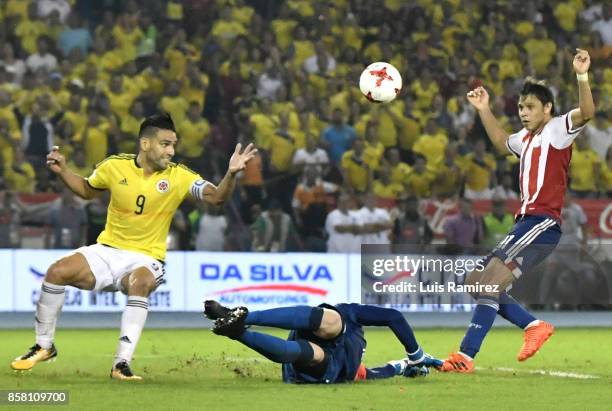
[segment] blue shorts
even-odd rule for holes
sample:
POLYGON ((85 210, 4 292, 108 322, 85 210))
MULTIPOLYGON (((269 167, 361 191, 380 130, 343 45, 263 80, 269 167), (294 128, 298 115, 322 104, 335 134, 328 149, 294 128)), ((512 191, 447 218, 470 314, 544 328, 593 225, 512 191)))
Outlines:
POLYGON ((528 271, 537 265, 550 255, 557 245, 561 236, 561 231, 559 223, 557 220, 547 216, 526 215, 518 217, 515 224, 512 229, 504 239, 498 243, 491 253, 484 260, 485 267, 493 256, 495 256, 502 260, 507 267, 511 270, 515 278, 519 278, 523 272, 528 271))
POLYGON ((363 328, 357 321, 352 307, 358 304, 339 304, 334 306, 322 303, 319 307, 335 310, 340 314, 343 324, 343 332, 333 340, 323 340, 314 336, 312 332, 300 330, 292 330, 289 335, 288 340, 306 339, 321 347, 325 353, 325 368, 320 375, 314 375, 306 369, 300 368, 291 363, 283 364, 282 369, 283 381, 287 383, 338 383, 354 381, 361 364, 366 345, 363 328))

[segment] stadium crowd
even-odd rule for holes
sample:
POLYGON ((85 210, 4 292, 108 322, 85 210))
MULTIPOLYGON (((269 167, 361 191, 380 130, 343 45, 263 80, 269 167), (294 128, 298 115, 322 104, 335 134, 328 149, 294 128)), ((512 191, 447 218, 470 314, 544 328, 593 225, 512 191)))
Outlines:
POLYGON ((86 177, 106 155, 136 151, 139 125, 143 117, 162 110, 172 114, 180 141, 174 161, 184 163, 214 183, 222 178, 233 144, 254 142, 260 151, 241 176, 234 197, 225 210, 186 203, 175 216, 169 240, 169 249, 285 251, 292 250, 358 252, 360 243, 428 243, 433 235, 418 203, 425 198, 458 199, 460 212, 443 226, 447 242, 466 248, 479 243, 492 244, 513 225, 504 201, 518 198, 518 160, 509 154, 495 152, 465 92, 482 83, 490 92, 494 113, 508 132, 518 131, 517 96, 525 76, 547 79, 556 99, 555 111, 562 114, 577 105, 577 90, 570 62, 576 47, 587 48, 593 61, 591 83, 598 113, 574 148, 570 170, 570 192, 577 198, 608 198, 612 192, 612 5, 607 2, 580 0, 549 2, 450 0, 440 2, 391 0, 279 1, 215 0, 148 1, 6 0, 0 6, 0 131, 1 247, 20 247, 19 228, 24 222, 49 226, 46 247, 69 248, 92 242, 103 228, 107 196, 83 205, 53 179, 45 166, 45 155, 57 144, 73 170, 86 177), (372 104, 361 95, 357 84, 362 68, 374 61, 388 61, 401 71, 404 83, 400 96, 391 104, 372 104), (26 204, 19 197, 36 193, 59 193, 53 207, 26 204), (492 213, 480 217, 472 211, 472 200, 494 200, 492 213))

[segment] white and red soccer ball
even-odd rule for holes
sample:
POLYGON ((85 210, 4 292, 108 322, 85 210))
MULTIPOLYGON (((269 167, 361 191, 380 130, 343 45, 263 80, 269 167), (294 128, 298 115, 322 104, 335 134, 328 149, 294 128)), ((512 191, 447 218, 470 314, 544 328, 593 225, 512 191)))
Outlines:
POLYGON ((366 98, 372 102, 379 103, 387 103, 393 100, 400 93, 402 85, 402 79, 397 69, 391 64, 384 62, 376 62, 369 65, 361 74, 359 84, 360 89, 366 98))

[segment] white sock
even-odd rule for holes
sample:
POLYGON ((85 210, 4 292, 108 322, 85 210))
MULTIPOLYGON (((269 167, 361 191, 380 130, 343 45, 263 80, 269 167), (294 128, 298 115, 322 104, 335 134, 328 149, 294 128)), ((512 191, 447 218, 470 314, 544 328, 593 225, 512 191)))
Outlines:
POLYGON ((531 322, 525 327, 525 330, 529 329, 531 327, 539 325, 540 321, 541 320, 535 320, 531 322))
POLYGON ((130 362, 134 353, 135 349, 137 345, 148 314, 148 297, 129 296, 127 302, 126 307, 122 315, 120 335, 119 341, 115 357, 114 365, 122 361, 130 362))
POLYGON ((460 351, 458 353, 468 360, 473 361, 473 358, 470 356, 460 351))
POLYGON ((43 281, 41 288, 40 296, 36 306, 35 328, 36 336, 36 343, 46 349, 50 348, 53 343, 56 325, 57 320, 65 299, 65 286, 53 284, 43 281))

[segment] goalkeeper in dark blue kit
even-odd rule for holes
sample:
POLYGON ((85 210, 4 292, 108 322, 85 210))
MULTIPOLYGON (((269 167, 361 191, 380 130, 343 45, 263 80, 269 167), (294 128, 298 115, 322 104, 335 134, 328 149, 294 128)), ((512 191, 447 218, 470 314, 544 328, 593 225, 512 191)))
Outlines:
POLYGON ((355 304, 321 305, 317 307, 304 306, 286 307, 250 312, 244 307, 228 308, 210 299, 204 303, 204 314, 214 321, 213 332, 238 341, 274 362, 282 363, 283 381, 287 383, 335 383, 386 378, 398 376, 412 377, 428 375, 430 367, 440 367, 443 362, 425 353, 416 341, 413 331, 401 313, 397 310, 367 305, 355 304), (388 362, 385 366, 367 369, 361 361, 367 344, 364 335, 364 326, 385 326, 390 328, 406 350, 406 358, 388 362), (250 326, 266 326, 290 330, 288 340, 247 329, 250 326))

